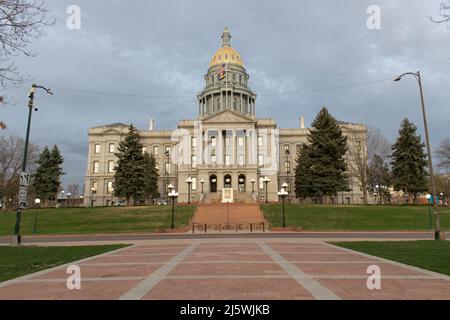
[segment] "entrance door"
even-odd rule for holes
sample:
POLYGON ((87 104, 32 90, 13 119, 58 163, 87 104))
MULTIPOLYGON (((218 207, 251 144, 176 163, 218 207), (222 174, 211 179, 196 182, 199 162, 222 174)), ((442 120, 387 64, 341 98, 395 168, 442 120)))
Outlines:
POLYGON ((230 175, 228 174, 224 176, 224 188, 232 188, 232 179, 230 175))
POLYGON ((215 175, 211 175, 210 178, 210 193, 217 193, 217 176, 215 175))
POLYGON ((238 190, 240 193, 244 193, 245 191, 246 179, 245 175, 241 174, 243 175, 239 175, 238 180, 238 190))

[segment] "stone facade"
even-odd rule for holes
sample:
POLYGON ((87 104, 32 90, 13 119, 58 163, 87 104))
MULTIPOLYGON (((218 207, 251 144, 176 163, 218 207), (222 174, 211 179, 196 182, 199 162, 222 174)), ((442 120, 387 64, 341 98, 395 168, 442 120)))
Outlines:
MULTIPOLYGON (((302 117, 298 128, 286 129, 279 129, 275 120, 256 118, 256 94, 248 86, 249 76, 246 72, 243 61, 239 53, 230 46, 230 34, 226 28, 222 36, 223 44, 211 60, 205 79, 206 84, 204 89, 198 96, 198 116, 195 120, 180 120, 175 131, 156 131, 152 120, 148 130, 140 131, 141 139, 145 151, 153 153, 157 160, 160 175, 159 184, 160 193, 165 199, 169 183, 180 193, 179 201, 187 202, 189 193, 193 202, 210 197, 219 198, 223 188, 233 188, 236 199, 266 200, 266 193, 269 201, 278 201, 277 193, 283 183, 287 183, 289 195, 288 201, 296 202, 294 190, 296 155, 301 144, 306 142, 309 129, 305 127, 302 117), (193 180, 190 193, 186 181, 189 177, 193 180), (264 183, 263 178, 269 178, 270 182, 264 183)), ((128 125, 119 123, 89 129, 89 149, 87 171, 85 178, 85 205, 107 206, 117 199, 113 193, 112 185, 116 160, 114 155, 121 140, 128 131, 128 125)), ((364 125, 340 122, 343 133, 349 137, 349 146, 352 151, 365 152, 366 129, 364 125)), ((341 193, 334 198, 328 200, 333 203, 362 204, 362 192, 356 177, 351 177, 349 182, 353 191, 341 193)))

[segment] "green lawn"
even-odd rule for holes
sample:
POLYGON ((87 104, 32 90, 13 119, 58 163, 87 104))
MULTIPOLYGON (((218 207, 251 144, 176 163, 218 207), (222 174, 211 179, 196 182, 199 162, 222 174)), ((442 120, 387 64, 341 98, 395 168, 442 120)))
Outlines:
MULTIPOLYGON (((152 207, 129 207, 87 208, 60 208, 44 209, 38 210, 38 224, 37 228, 38 234, 76 234, 99 233, 137 233, 152 232, 162 229, 166 229, 170 228, 171 222, 171 206, 156 206, 152 207)), ((175 208, 175 226, 178 227, 187 225, 192 217, 195 207, 181 206, 175 208)), ((0 235, 9 235, 13 233, 15 221, 15 212, 0 213, 0 235)), ((34 224, 35 210, 27 210, 22 213, 21 234, 26 235, 32 234, 34 224)))
MULTIPOLYGON (((331 231, 400 231, 429 230, 428 207, 424 206, 348 206, 306 205, 288 204, 286 207, 286 222, 288 227, 300 227, 304 230, 331 231)), ((282 205, 261 206, 265 216, 272 227, 279 227, 282 225, 282 205)), ((446 230, 450 229, 450 208, 441 208, 441 225, 442 229, 446 230)))
POLYGON ((448 275, 450 275, 450 241, 401 241, 397 242, 348 242, 332 243, 338 246, 358 251, 372 255, 400 262, 406 264, 437 272, 448 275))
POLYGON ((101 246, 87 246, 65 247, 12 247, 0 246, 0 282, 15 278, 66 263, 79 260, 106 252, 125 247, 125 245, 105 245, 101 246))

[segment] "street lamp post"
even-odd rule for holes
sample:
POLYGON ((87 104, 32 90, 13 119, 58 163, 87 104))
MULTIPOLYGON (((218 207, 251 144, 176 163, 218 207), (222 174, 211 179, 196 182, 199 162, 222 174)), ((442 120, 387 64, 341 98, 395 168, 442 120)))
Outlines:
POLYGON ((174 223, 175 209, 175 201, 179 194, 174 190, 171 190, 171 191, 168 195, 172 202, 172 216, 171 225, 171 229, 174 229, 175 227, 174 223))
POLYGON ((33 234, 36 234, 37 232, 37 227, 38 211, 38 207, 41 201, 40 199, 35 199, 35 219, 34 223, 33 234))
MULTIPOLYGON (((28 96, 29 100, 28 105, 29 110, 28 117, 26 136, 24 150, 22 165, 22 171, 21 176, 28 176, 26 173, 26 168, 28 153, 29 138, 30 134, 32 113, 33 109, 38 110, 34 106, 34 95, 37 88, 42 89, 46 91, 48 95, 53 95, 52 91, 47 88, 33 84, 28 96)), ((28 181, 21 181, 19 187, 19 204, 17 209, 16 216, 14 235, 14 242, 20 245, 21 243, 20 231, 21 215, 21 210, 26 208, 27 197, 27 193, 28 181)))
POLYGON ((252 194, 256 193, 255 192, 254 186, 255 184, 255 179, 251 179, 252 189, 252 194))
POLYGON ((193 181, 191 177, 187 177, 189 178, 186 181, 186 182, 188 185, 188 205, 191 205, 191 195, 190 197, 191 190, 191 186, 193 182, 193 181))
POLYGON ((264 176, 263 181, 265 185, 265 194, 266 192, 265 201, 266 205, 268 205, 268 184, 271 180, 267 177, 265 177, 264 176))
POLYGON ((204 191, 204 183, 205 183, 204 179, 201 179, 200 184, 201 182, 201 192, 203 195, 204 191))
POLYGON ((433 200, 432 201, 432 196, 429 194, 426 195, 426 196, 428 203, 429 222, 429 228, 431 231, 432 227, 432 221, 431 208, 430 204, 431 204, 433 200))
MULTIPOLYGON (((425 109, 424 96, 422 84, 421 75, 418 70, 417 73, 409 72, 401 75, 397 77, 394 81, 398 82, 406 75, 410 75, 414 77, 417 81, 419 86, 421 102, 422 112, 424 124, 425 133, 427 149, 428 154, 429 168, 431 178, 432 192, 433 198, 436 194, 436 186, 433 167, 431 147, 430 143, 428 127, 427 118, 425 109)), ((445 235, 441 233, 440 224, 440 210, 437 201, 433 201, 434 206, 435 224, 435 240, 439 240, 444 239, 445 235)))
POLYGON ((288 195, 288 193, 285 188, 281 188, 280 192, 278 192, 278 194, 281 198, 282 200, 282 210, 283 228, 287 227, 286 226, 285 215, 285 200, 288 195))

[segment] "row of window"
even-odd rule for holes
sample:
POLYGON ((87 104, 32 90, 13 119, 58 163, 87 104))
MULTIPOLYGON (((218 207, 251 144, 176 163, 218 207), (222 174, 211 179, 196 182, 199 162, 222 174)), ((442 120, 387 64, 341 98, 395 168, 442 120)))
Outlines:
MULTIPOLYGON (((113 181, 107 181, 106 184, 106 190, 108 194, 113 194, 114 190, 113 185, 113 181)), ((97 192, 98 188, 98 182, 96 181, 92 181, 91 186, 91 191, 92 193, 97 192)))
MULTIPOLYGON (((113 160, 109 160, 107 163, 107 173, 114 173, 115 169, 115 163, 113 160)), ((98 161, 93 161, 92 172, 92 173, 96 174, 100 173, 100 162, 98 161)), ((166 162, 165 165, 165 174, 171 174, 171 167, 170 162, 166 162)), ((156 169, 159 169, 159 167, 157 163, 156 165, 156 169)), ((195 157, 195 161, 196 163, 196 159, 195 157)))
MULTIPOLYGON (((108 152, 112 154, 113 153, 117 152, 116 151, 115 143, 109 143, 108 146, 108 152)), ((101 144, 97 143, 95 144, 94 145, 94 154, 100 154, 101 152, 101 144)), ((152 152, 154 156, 158 156, 159 154, 159 146, 153 146, 152 151, 152 152)), ((170 156, 171 148, 171 146, 165 146, 165 155, 170 156)), ((145 145, 142 149, 142 153, 147 152, 147 148, 145 145)))

